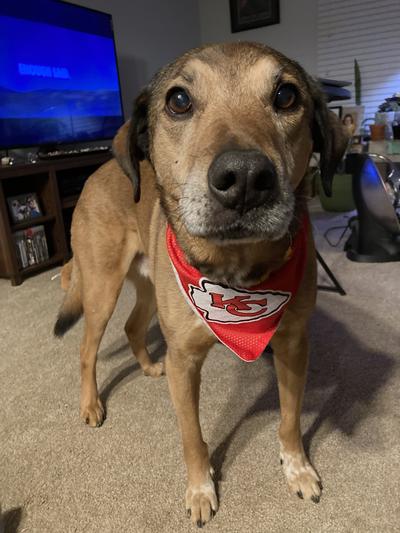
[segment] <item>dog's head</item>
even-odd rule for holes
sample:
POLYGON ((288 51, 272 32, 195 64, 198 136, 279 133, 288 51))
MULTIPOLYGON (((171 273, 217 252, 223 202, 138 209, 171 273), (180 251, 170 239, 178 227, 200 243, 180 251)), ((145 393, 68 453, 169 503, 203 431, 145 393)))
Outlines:
POLYGON ((312 152, 319 152, 322 180, 326 193, 330 193, 332 176, 348 142, 338 121, 328 110, 318 85, 298 64, 266 46, 253 43, 231 43, 208 46, 190 51, 159 72, 136 100, 124 151, 116 142, 115 152, 123 168, 133 179, 136 202, 140 197, 140 160, 149 160, 154 168, 163 206, 169 221, 178 233, 181 226, 190 235, 222 243, 264 240, 275 241, 285 235, 294 216, 296 200, 296 190, 306 173, 312 152))

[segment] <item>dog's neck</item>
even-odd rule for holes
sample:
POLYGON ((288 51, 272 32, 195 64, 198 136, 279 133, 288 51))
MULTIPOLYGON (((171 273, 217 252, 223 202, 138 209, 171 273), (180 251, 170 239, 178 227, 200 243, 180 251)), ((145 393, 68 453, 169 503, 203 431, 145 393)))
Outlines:
POLYGON ((175 228, 173 219, 169 221, 176 235, 179 244, 184 253, 189 264, 196 268, 206 277, 212 281, 235 287, 249 287, 254 286, 268 278, 271 273, 277 270, 290 258, 291 250, 291 245, 307 208, 303 191, 296 191, 296 201, 294 215, 285 236, 277 241, 263 241, 240 243, 219 244, 200 237, 196 237, 188 233, 184 226, 180 226, 179 230, 175 228))

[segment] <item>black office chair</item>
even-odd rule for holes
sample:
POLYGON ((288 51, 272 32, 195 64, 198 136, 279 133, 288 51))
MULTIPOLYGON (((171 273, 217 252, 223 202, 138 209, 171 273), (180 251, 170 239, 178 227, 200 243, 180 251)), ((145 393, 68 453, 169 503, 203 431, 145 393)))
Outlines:
POLYGON ((400 261, 400 171, 389 158, 376 154, 349 154, 347 160, 348 171, 353 175, 353 195, 357 210, 357 216, 349 221, 351 234, 345 245, 345 250, 348 258, 353 261, 362 262, 379 262, 400 261))

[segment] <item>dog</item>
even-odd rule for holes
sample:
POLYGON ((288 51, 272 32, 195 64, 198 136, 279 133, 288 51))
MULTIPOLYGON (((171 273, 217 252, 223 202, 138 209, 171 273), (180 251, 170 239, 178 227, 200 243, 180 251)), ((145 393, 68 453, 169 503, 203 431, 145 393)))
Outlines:
MULTIPOLYGON (((137 288, 137 302, 125 326, 130 345, 145 374, 156 377, 163 373, 163 363, 152 363, 146 348, 145 336, 150 321, 156 312, 168 347, 165 362, 167 378, 182 437, 188 480, 185 503, 190 519, 201 528, 218 509, 212 468, 199 423, 200 370, 207 354, 223 327, 215 318, 205 322, 201 307, 194 308, 194 294, 204 298, 207 283, 225 292, 216 296, 208 310, 226 313, 228 306, 235 320, 249 319, 250 328, 257 328, 268 298, 277 298, 274 311, 285 304, 270 342, 278 380, 281 416, 279 431, 281 463, 291 491, 306 500, 319 501, 322 487, 319 477, 305 455, 301 438, 300 414, 308 360, 307 324, 316 300, 316 259, 311 230, 307 218, 305 179, 313 152, 320 152, 320 170, 325 193, 330 194, 332 176, 348 141, 336 117, 328 109, 318 85, 297 63, 263 44, 241 42, 206 46, 191 50, 161 70, 135 100, 132 118, 119 131, 113 143, 114 158, 88 178, 74 212, 72 226, 72 260, 63 268, 62 285, 67 291, 53 331, 60 337, 84 314, 85 324, 80 352, 81 370, 80 416, 90 426, 100 426, 105 416, 96 385, 96 357, 100 341, 112 313, 125 278, 132 280, 137 288), (251 298, 251 287, 259 287, 291 263, 294 248, 303 259, 288 277, 298 277, 296 293, 260 290, 251 298), (174 253, 186 272, 198 273, 201 285, 185 293, 177 266, 171 261, 174 253)), ((228 320, 230 331, 239 326, 228 320)), ((261 332, 251 338, 264 341, 261 332)))

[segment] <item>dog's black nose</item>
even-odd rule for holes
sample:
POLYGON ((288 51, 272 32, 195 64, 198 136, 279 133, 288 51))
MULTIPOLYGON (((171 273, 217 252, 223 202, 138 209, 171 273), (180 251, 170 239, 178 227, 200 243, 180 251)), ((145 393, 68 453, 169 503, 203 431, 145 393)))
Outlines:
POLYGON ((243 213, 262 204, 272 197, 277 185, 277 177, 274 165, 264 154, 256 150, 231 150, 219 154, 210 165, 208 173, 208 183, 211 193, 224 207, 237 210, 238 212, 243 213))

